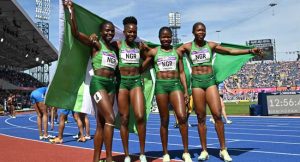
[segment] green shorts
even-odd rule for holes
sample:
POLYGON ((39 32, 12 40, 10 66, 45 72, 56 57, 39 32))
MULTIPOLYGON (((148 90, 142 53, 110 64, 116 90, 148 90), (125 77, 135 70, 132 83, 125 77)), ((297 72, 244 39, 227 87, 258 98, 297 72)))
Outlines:
POLYGON ((215 85, 216 85, 215 75, 212 73, 208 74, 204 74, 196 75, 192 75, 192 88, 201 88, 205 90, 209 87, 215 85))
POLYGON ((114 88, 116 88, 116 84, 113 78, 108 78, 100 76, 94 75, 91 80, 90 85, 90 94, 93 95, 98 91, 101 90, 105 90, 108 94, 115 93, 116 89, 114 88))
POLYGON ((135 75, 137 76, 121 76, 121 80, 120 82, 119 89, 125 89, 130 90, 135 88, 136 87, 142 87, 142 85, 141 76, 139 75, 135 75))
POLYGON ((156 96, 158 94, 168 94, 174 91, 178 90, 183 91, 183 87, 179 79, 165 79, 167 80, 161 79, 157 79, 156 82, 155 88, 155 92, 156 96))

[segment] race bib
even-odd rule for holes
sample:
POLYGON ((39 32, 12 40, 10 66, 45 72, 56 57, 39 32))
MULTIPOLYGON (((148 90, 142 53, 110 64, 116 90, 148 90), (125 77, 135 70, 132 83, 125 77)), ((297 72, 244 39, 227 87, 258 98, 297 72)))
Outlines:
POLYGON ((103 51, 102 54, 102 61, 101 65, 107 67, 109 67, 115 69, 118 63, 117 58, 115 54, 109 52, 103 51))
POLYGON ((94 97, 95 102, 98 103, 101 101, 102 97, 102 96, 99 91, 95 93, 93 97, 94 97))
POLYGON ((158 56, 157 62, 159 70, 160 71, 175 71, 176 69, 176 56, 158 56))
POLYGON ((195 64, 209 62, 210 60, 210 54, 208 49, 205 48, 199 51, 192 51, 191 54, 191 59, 194 65, 195 64))
POLYGON ((140 53, 139 49, 135 49, 137 48, 133 49, 125 49, 121 50, 121 59, 123 63, 139 63, 140 57, 140 53))

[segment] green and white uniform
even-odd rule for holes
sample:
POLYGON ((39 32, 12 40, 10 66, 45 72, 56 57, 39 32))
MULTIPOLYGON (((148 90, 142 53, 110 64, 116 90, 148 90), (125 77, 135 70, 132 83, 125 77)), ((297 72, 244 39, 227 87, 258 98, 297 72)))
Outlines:
MULTIPOLYGON (((126 46, 126 42, 123 40, 122 39, 121 46, 121 47, 119 51, 119 67, 137 67, 139 68, 141 66, 140 51, 135 42, 133 48, 130 48, 126 46)), ((127 76, 121 75, 121 79, 119 89, 125 89, 130 90, 135 88, 136 87, 142 87, 141 76, 139 75, 131 76, 127 76)))
MULTIPOLYGON (((112 50, 107 49, 105 45, 103 44, 101 40, 99 42, 101 45, 101 50, 97 52, 95 56, 92 59, 92 66, 94 71, 105 68, 106 69, 114 71, 116 67, 118 64, 118 60, 116 55, 114 51, 112 50)), ((90 87, 90 94, 93 95, 98 91, 101 90, 106 90, 108 94, 109 93, 115 93, 115 82, 114 78, 109 78, 101 76, 95 75, 94 75, 91 80, 90 87)))
MULTIPOLYGON (((161 50, 161 46, 159 46, 156 54, 154 58, 154 66, 156 73, 160 72, 161 71, 174 71, 178 72, 178 56, 175 49, 169 52, 166 52, 161 50)), ((177 90, 183 91, 183 87, 179 79, 177 78, 175 79, 156 79, 155 94, 167 94, 177 90)))
MULTIPOLYGON (((213 56, 211 49, 206 41, 205 40, 205 45, 202 47, 196 47, 195 43, 193 40, 191 50, 189 56, 190 62, 191 60, 191 65, 192 67, 197 66, 212 66, 212 62, 213 56)), ((192 88, 199 88, 206 89, 211 86, 214 85, 216 85, 216 82, 214 73, 209 73, 211 74, 204 74, 196 75, 192 75, 192 88)))

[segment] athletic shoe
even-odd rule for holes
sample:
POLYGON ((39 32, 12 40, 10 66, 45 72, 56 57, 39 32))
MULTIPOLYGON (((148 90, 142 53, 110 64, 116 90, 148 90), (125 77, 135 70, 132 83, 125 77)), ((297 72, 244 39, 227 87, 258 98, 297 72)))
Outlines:
POLYGON ((220 157, 221 158, 225 161, 223 162, 231 162, 232 160, 232 159, 228 153, 226 149, 222 150, 221 149, 219 155, 220 157))
POLYGON ((203 150, 200 154, 199 158, 198 156, 198 161, 204 161, 209 159, 209 155, 207 151, 203 150))
POLYGON ((75 139, 78 139, 79 137, 77 133, 76 135, 72 136, 74 140, 75 139))
POLYGON ((124 160, 124 162, 131 162, 131 160, 130 156, 126 156, 124 160))
POLYGON ((174 128, 179 128, 179 124, 175 123, 174 126, 174 128))
POLYGON ((87 140, 91 140, 91 136, 85 136, 84 138, 87 140))
POLYGON ((146 156, 142 154, 139 156, 140 162, 147 162, 146 156))
POLYGON ((227 120, 226 123, 227 124, 232 124, 232 121, 231 120, 227 120))
POLYGON ((40 138, 38 139, 43 140, 43 135, 38 137, 40 138))
POLYGON ((170 162, 170 158, 169 154, 165 154, 164 156, 163 154, 163 162, 170 162))
POLYGON ((215 124, 215 122, 212 116, 209 120, 211 122, 214 124, 215 124))
POLYGON ((63 139, 60 139, 57 137, 53 139, 51 139, 48 141, 52 144, 62 144, 63 143, 63 139))
POLYGON ((52 139, 56 137, 49 134, 47 135, 49 136, 43 136, 44 141, 45 140, 50 139, 52 139))
POLYGON ((185 162, 192 162, 192 160, 189 153, 183 153, 182 158, 184 161, 185 162))

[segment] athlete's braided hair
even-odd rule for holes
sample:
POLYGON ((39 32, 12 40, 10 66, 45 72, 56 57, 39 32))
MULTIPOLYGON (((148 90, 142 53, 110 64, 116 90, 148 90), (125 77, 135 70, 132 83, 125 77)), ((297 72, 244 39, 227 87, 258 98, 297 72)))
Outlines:
POLYGON ((133 24, 137 25, 137 19, 133 16, 127 16, 129 17, 125 17, 123 20, 123 24, 124 26, 128 24, 133 24))

